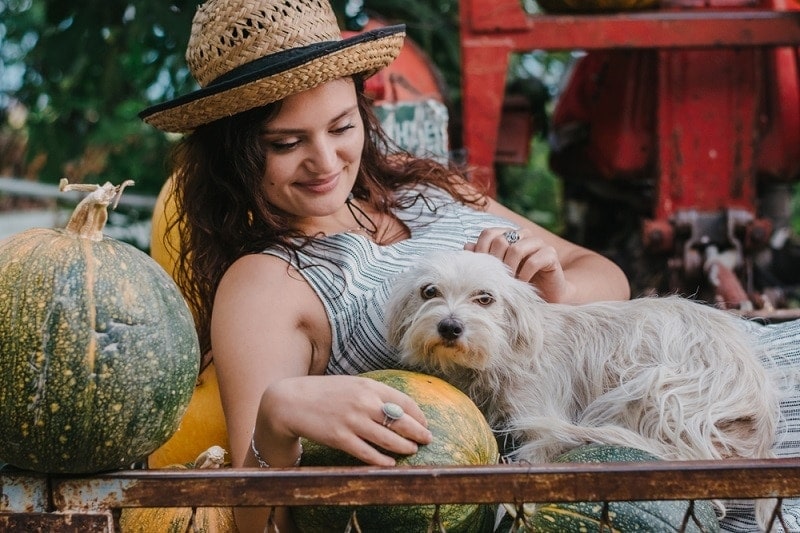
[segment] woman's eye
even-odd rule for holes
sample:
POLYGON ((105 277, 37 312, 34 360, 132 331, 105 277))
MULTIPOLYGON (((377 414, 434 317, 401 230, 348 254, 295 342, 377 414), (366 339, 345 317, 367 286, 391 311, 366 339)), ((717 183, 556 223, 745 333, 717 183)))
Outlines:
POLYGON ((432 285, 427 285, 421 288, 420 294, 423 299, 428 300, 434 298, 439 295, 439 291, 437 287, 431 284, 432 285))
POLYGON ((269 143, 270 147, 274 150, 279 151, 286 151, 291 149, 298 145, 300 141, 296 140, 294 141, 273 141, 269 143))
POLYGON ((331 131, 335 134, 342 134, 346 132, 348 130, 355 128, 354 124, 349 123, 341 127, 337 127, 331 131))
POLYGON ((495 299, 492 294, 488 293, 479 293, 474 299, 478 304, 482 306, 486 306, 490 305, 494 303, 495 299))

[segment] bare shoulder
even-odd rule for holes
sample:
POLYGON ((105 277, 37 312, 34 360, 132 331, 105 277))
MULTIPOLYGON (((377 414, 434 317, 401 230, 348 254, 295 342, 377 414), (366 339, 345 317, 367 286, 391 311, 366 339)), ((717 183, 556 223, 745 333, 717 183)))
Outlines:
MULTIPOLYGON (((257 351, 262 352, 265 344, 275 347, 285 343, 292 343, 292 352, 303 346, 307 346, 306 356, 311 358, 311 351, 324 354, 330 343, 330 328, 323 305, 313 290, 300 274, 279 258, 261 253, 241 257, 226 271, 217 289, 212 317, 212 340, 216 354, 218 346, 232 342, 237 352, 250 343, 261 346, 257 351)), ((251 354, 255 346, 250 346, 251 354)))
POLYGON ((264 254, 251 254, 240 258, 232 264, 222 277, 217 292, 217 299, 231 297, 241 301, 246 301, 251 299, 262 300, 267 297, 268 301, 285 300, 287 306, 296 301, 304 306, 308 303, 308 299, 317 299, 312 289, 299 273, 286 262, 278 257, 264 254))
POLYGON ((223 276, 218 288, 215 303, 215 312, 218 305, 223 305, 232 300, 239 309, 251 305, 261 309, 260 316, 279 310, 284 316, 294 310, 300 312, 315 309, 324 314, 324 310, 321 303, 310 286, 297 271, 280 258, 264 254, 253 254, 244 256, 233 263, 223 276))

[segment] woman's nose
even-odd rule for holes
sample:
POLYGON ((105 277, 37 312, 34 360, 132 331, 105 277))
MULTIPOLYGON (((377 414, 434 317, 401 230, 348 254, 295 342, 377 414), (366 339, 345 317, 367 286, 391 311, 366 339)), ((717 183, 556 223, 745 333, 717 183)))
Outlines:
POLYGON ((310 169, 315 172, 320 174, 334 171, 336 167, 337 155, 335 144, 327 141, 321 141, 313 144, 311 152, 307 160, 310 169))

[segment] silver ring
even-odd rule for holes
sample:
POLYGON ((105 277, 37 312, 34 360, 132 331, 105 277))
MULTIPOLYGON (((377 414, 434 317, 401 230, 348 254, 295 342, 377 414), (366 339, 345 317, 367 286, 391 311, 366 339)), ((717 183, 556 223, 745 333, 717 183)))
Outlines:
POLYGON ((388 428, 393 422, 399 419, 404 415, 404 411, 400 405, 390 402, 385 402, 382 407, 382 411, 384 414, 384 418, 382 424, 383 426, 388 428))
POLYGON ((503 233, 503 236, 506 240, 509 245, 511 245, 515 243, 520 240, 520 236, 518 232, 515 230, 511 230, 503 233))

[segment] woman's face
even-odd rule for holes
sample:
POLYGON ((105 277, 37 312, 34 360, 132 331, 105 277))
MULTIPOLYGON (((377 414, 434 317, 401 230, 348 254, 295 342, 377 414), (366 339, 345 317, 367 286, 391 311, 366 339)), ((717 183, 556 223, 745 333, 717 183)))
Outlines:
POLYGON ((264 185, 267 198, 271 204, 296 217, 299 228, 315 228, 320 225, 313 219, 333 215, 344 207, 344 203, 355 182, 364 143, 364 127, 358 108, 354 82, 349 78, 343 78, 285 98, 276 117, 264 124, 261 137, 266 153, 264 185))

